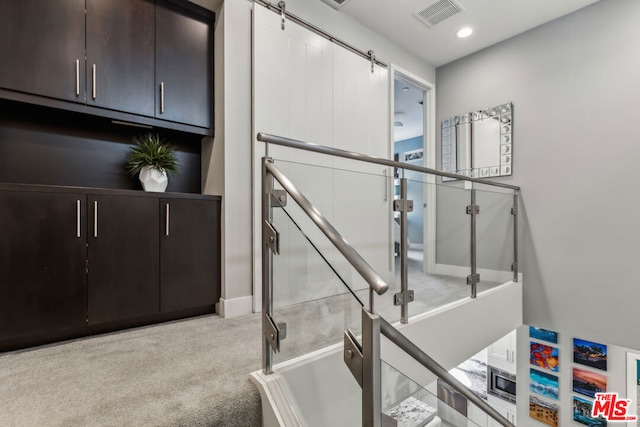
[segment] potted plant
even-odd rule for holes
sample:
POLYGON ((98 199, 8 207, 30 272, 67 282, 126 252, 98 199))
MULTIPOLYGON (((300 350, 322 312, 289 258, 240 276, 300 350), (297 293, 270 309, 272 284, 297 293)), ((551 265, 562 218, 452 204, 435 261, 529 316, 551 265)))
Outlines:
POLYGON ((167 143, 156 134, 148 133, 141 136, 134 137, 132 140, 134 144, 129 150, 127 157, 127 163, 126 168, 128 173, 133 176, 139 173, 139 178, 144 190, 152 192, 165 192, 168 182, 168 175, 178 172, 179 162, 176 155, 175 148, 167 143))

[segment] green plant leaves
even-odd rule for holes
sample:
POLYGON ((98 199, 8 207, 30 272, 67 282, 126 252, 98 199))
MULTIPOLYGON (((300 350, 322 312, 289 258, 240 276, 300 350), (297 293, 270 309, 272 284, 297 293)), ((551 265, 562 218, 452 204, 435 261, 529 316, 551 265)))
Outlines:
POLYGON ((138 137, 134 137, 132 140, 135 145, 130 148, 127 157, 126 171, 133 176, 139 173, 144 166, 150 166, 154 168, 165 172, 169 175, 179 172, 179 161, 176 154, 175 148, 160 138, 158 134, 148 133, 138 137))

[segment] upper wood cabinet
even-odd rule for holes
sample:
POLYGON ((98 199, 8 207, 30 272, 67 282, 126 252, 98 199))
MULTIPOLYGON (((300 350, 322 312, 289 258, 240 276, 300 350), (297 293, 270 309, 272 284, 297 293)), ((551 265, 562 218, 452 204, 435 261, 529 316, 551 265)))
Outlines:
POLYGON ((0 68, 0 88, 81 103, 85 103, 85 0, 21 0, 19 1, 0 1, 0 57, 2 61, 0 68))
POLYGON ((86 32, 87 59, 86 64, 87 86, 86 84, 87 104, 126 112, 150 116, 154 116, 154 87, 155 9, 153 0, 87 0, 86 32))
POLYGON ((207 128, 211 127, 212 115, 213 43, 213 28, 203 17, 179 8, 170 3, 158 1, 156 9, 156 82, 158 86, 156 105, 156 118, 184 123, 207 128))
POLYGON ((0 56, 3 62, 0 68, 0 97, 137 123, 211 135, 213 108, 213 13, 185 1, 177 0, 50 0, 22 0, 18 1, 0 1, 0 56))

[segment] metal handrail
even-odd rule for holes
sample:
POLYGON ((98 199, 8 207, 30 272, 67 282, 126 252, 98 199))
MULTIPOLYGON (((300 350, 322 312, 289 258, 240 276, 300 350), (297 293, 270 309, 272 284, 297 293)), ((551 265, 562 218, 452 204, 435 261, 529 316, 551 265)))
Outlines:
POLYGON ((257 137, 258 141, 309 151, 366 162, 397 168, 415 171, 445 177, 468 181, 476 183, 519 191, 521 187, 503 183, 488 181, 484 179, 473 178, 453 173, 445 172, 433 169, 371 156, 364 154, 311 143, 274 135, 258 132, 257 137))
POLYGON ((383 318, 380 318, 380 333, 422 365, 429 370, 470 401, 502 425, 506 427, 514 427, 514 425, 486 402, 473 393, 443 367, 429 356, 410 340, 383 318))
POLYGON ((380 295, 384 294, 390 287, 332 225, 276 166, 270 162, 266 162, 266 167, 268 171, 281 185, 285 191, 289 194, 316 225, 342 254, 376 293, 380 295))

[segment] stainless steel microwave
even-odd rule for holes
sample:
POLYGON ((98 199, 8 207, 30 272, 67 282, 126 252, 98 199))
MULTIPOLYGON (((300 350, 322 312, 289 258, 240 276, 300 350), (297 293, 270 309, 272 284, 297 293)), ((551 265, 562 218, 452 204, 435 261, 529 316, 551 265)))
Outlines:
POLYGON ((491 366, 488 366, 487 385, 487 392, 492 395, 496 396, 510 402, 515 403, 516 401, 516 376, 510 373, 502 371, 491 366))

